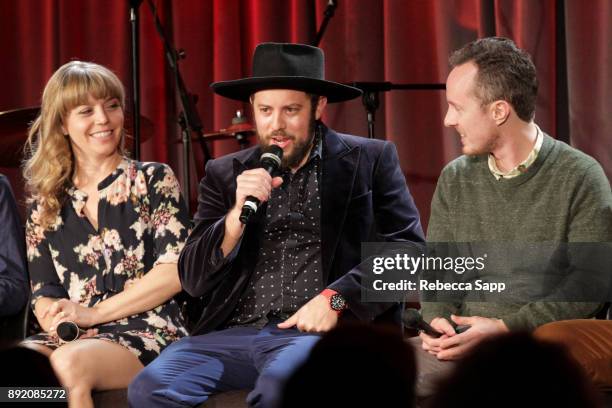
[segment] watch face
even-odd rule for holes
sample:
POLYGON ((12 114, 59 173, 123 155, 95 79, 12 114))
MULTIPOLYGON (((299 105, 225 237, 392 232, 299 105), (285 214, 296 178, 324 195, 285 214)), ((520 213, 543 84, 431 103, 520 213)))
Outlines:
POLYGON ((345 299, 339 294, 334 294, 330 299, 330 305, 333 310, 337 311, 341 311, 345 309, 347 307, 345 299))

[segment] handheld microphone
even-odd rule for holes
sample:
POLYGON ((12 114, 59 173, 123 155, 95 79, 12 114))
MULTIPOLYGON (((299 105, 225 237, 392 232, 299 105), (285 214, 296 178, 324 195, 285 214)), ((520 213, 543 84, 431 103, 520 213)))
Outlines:
MULTIPOLYGON (((280 167, 283 154, 283 149, 276 145, 269 145, 264 151, 260 159, 260 167, 267 171, 270 175, 280 167)), ((243 224, 247 223, 249 218, 257 211, 260 201, 255 197, 251 196, 247 196, 240 215, 239 219, 243 224)))
MULTIPOLYGON (((403 321, 405 325, 409 327, 417 330, 422 331, 432 337, 437 338, 444 334, 431 327, 427 322, 425 322, 419 312, 415 309, 406 309, 403 315, 403 321)), ((462 333, 469 329, 472 326, 466 325, 462 325, 455 327, 455 332, 458 334, 462 333)))
POLYGON ((80 328, 76 323, 69 321, 65 321, 58 324, 56 331, 58 336, 62 341, 66 342, 70 342, 78 339, 81 335, 86 333, 86 331, 80 328))

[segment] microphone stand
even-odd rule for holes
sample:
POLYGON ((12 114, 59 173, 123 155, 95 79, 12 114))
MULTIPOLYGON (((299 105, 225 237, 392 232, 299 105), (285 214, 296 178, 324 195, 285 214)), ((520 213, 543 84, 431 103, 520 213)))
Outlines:
POLYGON ((335 10, 337 7, 337 0, 329 0, 326 8, 324 12, 324 18, 318 31, 313 45, 318 47, 327 28, 327 26, 332 17, 334 16, 335 10))
POLYGON ((131 69, 132 79, 132 112, 133 122, 134 156, 135 160, 140 161, 140 89, 139 66, 139 23, 138 10, 143 0, 129 0, 129 9, 131 33, 131 57, 132 65, 131 69))
POLYGON ((182 110, 179 115, 178 122, 181 128, 184 160, 183 169, 184 186, 187 210, 190 215, 191 189, 190 163, 191 153, 191 140, 190 133, 195 133, 201 142, 204 156, 204 165, 211 157, 207 143, 203 140, 202 123, 195 105, 198 96, 190 94, 187 90, 180 72, 178 64, 180 59, 184 59, 186 55, 183 50, 176 50, 170 43, 165 33, 157 14, 156 7, 151 0, 148 2, 154 17, 155 26, 162 42, 169 67, 173 74, 175 82, 180 99, 182 110))
POLYGON ((379 94, 381 92, 388 92, 394 90, 442 90, 446 89, 444 83, 429 83, 397 84, 389 82, 354 82, 346 84, 363 90, 362 101, 366 110, 368 126, 368 138, 374 138, 375 136, 374 126, 375 122, 375 115, 380 103, 379 94))

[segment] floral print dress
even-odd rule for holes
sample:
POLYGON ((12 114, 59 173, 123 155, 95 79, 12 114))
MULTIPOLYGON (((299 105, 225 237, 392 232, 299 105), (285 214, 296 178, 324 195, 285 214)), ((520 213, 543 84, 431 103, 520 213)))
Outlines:
MULTIPOLYGON (((140 278, 156 265, 164 263, 177 263, 179 254, 189 233, 189 220, 176 178, 168 166, 157 163, 141 163, 124 158, 116 170, 99 184, 98 229, 95 229, 83 212, 87 197, 85 193, 71 186, 66 193, 68 197, 53 225, 45 231, 39 224, 39 210, 36 202, 31 206, 26 227, 27 255, 32 288, 32 307, 40 297, 67 298, 88 308, 122 291, 126 286, 140 278)), ((144 365, 152 361, 167 345, 187 334, 178 305, 173 299, 152 310, 96 326, 100 332, 92 337, 117 343, 134 353, 144 365)), ((27 338, 24 342, 34 342, 55 349, 60 345, 57 339, 45 332, 27 338)))

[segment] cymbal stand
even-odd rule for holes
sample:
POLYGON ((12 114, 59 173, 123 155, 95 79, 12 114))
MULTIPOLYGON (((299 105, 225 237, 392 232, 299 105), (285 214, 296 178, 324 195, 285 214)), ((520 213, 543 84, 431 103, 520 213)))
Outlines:
MULTIPOLYGON (((164 46, 165 54, 167 58, 168 66, 173 73, 182 109, 178 121, 181 128, 184 158, 183 163, 184 192, 186 199, 187 210, 191 217, 190 207, 191 195, 191 183, 190 160, 192 155, 191 140, 190 134, 193 132, 197 134, 199 140, 203 140, 202 131, 202 123, 195 105, 197 100, 197 96, 190 93, 187 90, 178 66, 179 60, 184 59, 186 55, 184 50, 176 50, 170 43, 166 35, 159 19, 155 5, 149 0, 148 2, 154 18, 154 23, 157 31, 164 46)), ((203 142, 204 165, 211 157, 207 142, 203 142)))
POLYGON ((139 23, 138 10, 143 0, 129 0, 129 7, 131 34, 131 56, 132 62, 131 66, 132 82, 132 107, 133 123, 134 155, 134 159, 138 161, 140 160, 140 143, 141 139, 140 132, 140 87, 139 64, 139 23))
POLYGON ((313 45, 318 47, 320 43, 327 28, 327 26, 332 17, 333 17, 338 4, 338 0, 329 0, 326 8, 324 12, 324 18, 318 31, 314 42, 313 45))

